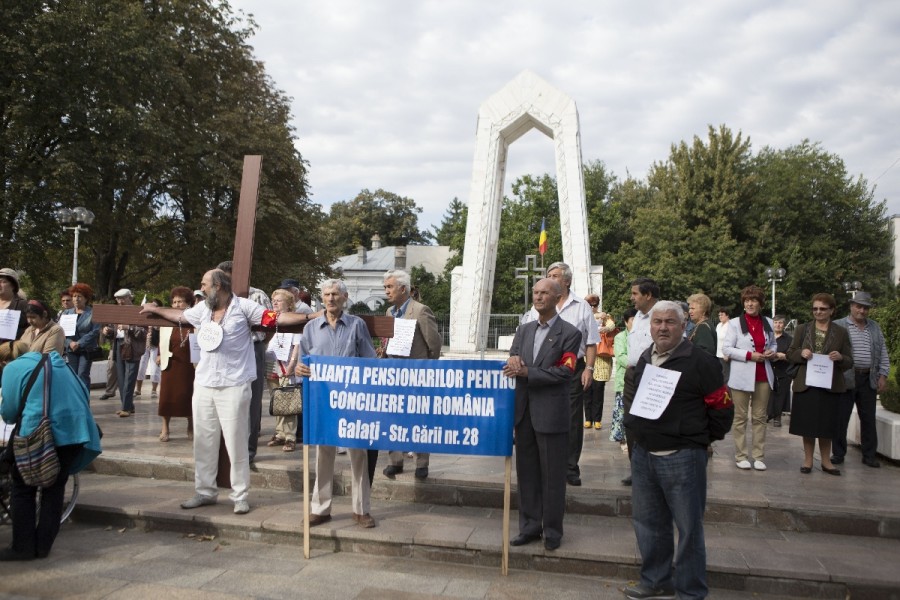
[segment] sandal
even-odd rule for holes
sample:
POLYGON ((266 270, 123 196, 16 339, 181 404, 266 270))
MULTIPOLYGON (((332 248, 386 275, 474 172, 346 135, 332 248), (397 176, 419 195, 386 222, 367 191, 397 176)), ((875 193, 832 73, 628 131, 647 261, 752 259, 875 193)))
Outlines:
POLYGON ((162 442, 168 442, 169 440, 169 434, 167 433, 163 433, 161 432, 159 436, 159 441, 162 442))
POLYGON ((273 435, 271 439, 267 444, 267 446, 272 447, 284 445, 287 440, 277 437, 277 435, 273 435))
POLYGON ((295 449, 295 442, 290 440, 284 441, 283 452, 293 452, 295 449))

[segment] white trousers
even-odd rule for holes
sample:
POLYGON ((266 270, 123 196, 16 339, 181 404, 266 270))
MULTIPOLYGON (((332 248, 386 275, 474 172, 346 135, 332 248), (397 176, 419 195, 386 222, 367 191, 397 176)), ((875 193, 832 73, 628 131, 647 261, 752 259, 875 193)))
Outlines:
POLYGON ((161 369, 156 363, 156 359, 159 353, 159 348, 152 348, 148 345, 141 359, 139 366, 137 380, 142 382, 146 377, 149 368, 151 383, 159 383, 161 378, 161 369))
POLYGON ((220 441, 220 433, 224 440, 231 464, 230 476, 232 491, 228 497, 235 502, 247 499, 250 483, 249 455, 248 448, 249 424, 248 419, 251 394, 251 381, 237 386, 223 387, 206 387, 195 383, 192 404, 194 431, 195 489, 199 495, 216 498, 218 494, 216 482, 220 441))
MULTIPOLYGON (((316 479, 311 498, 311 513, 318 515, 331 515, 336 446, 317 446, 316 471, 316 479)), ((370 485, 368 477, 368 466, 367 451, 363 449, 351 449, 348 452, 351 464, 352 488, 352 502, 353 512, 360 515, 368 514, 370 509, 370 485)))

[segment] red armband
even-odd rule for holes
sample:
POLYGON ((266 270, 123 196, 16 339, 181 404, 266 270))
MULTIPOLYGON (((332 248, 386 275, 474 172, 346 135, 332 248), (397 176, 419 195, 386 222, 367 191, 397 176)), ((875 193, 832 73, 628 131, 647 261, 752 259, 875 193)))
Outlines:
POLYGON ((272 328, 276 327, 277 323, 277 312, 273 310, 265 310, 261 322, 261 326, 268 328, 272 328))
POLYGON ((733 405, 727 386, 724 385, 703 398, 708 409, 717 410, 728 408, 733 405))
POLYGON ((555 366, 562 366, 568 368, 573 374, 575 370, 575 366, 577 362, 577 356, 571 352, 567 352, 562 355, 561 359, 557 362, 555 366))

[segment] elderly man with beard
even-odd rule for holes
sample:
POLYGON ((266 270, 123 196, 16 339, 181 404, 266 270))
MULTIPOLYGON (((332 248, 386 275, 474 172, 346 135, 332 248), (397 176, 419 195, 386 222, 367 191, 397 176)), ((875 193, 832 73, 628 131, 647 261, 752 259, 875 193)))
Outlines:
MULTIPOLYGON (((343 311, 348 299, 348 292, 343 280, 331 279, 322 282, 321 291, 325 314, 312 320, 304 330, 300 345, 300 356, 326 356, 375 358, 376 354, 370 335, 364 320, 343 311)), ((316 526, 331 521, 334 465, 336 452, 335 446, 317 446, 316 478, 312 495, 309 526, 316 526)), ((370 486, 367 449, 349 448, 349 455, 351 464, 353 521, 361 527, 371 528, 377 525, 370 513, 370 486)), ((311 371, 308 365, 300 363, 296 366, 295 375, 309 378, 311 371)))
POLYGON ((682 337, 685 329, 684 314, 678 303, 659 300, 649 311, 651 346, 641 353, 633 374, 636 391, 632 408, 623 420, 634 442, 631 456, 633 484, 632 499, 632 521, 642 559, 639 584, 625 587, 625 596, 632 599, 664 598, 701 599, 707 596, 705 540, 703 522, 707 490, 706 474, 707 448, 712 441, 722 439, 731 428, 734 412, 718 360, 682 337), (678 530, 677 551, 673 539, 673 521, 678 530), (644 402, 645 393, 652 394, 653 401, 644 402))
POLYGON ((224 438, 231 463, 230 479, 233 488, 230 495, 236 514, 246 514, 250 509, 247 499, 250 481, 248 445, 249 425, 248 421, 252 382, 257 378, 251 327, 255 325, 295 325, 308 321, 308 315, 296 313, 275 314, 250 300, 238 297, 232 291, 230 276, 219 268, 204 273, 200 288, 206 295, 205 301, 185 310, 146 305, 141 312, 157 315, 179 325, 188 324, 197 330, 201 353, 195 376, 192 401, 194 429, 195 495, 181 504, 182 509, 190 509, 217 503, 218 490, 216 484, 220 436, 224 438))

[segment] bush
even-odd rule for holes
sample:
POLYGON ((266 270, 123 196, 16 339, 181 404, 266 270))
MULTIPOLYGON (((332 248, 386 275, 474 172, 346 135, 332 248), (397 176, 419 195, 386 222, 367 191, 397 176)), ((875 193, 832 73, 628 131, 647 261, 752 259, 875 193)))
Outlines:
POLYGON ((885 390, 879 394, 879 398, 883 407, 888 411, 900 414, 900 384, 897 380, 900 376, 900 369, 894 369, 894 378, 888 378, 885 390))

